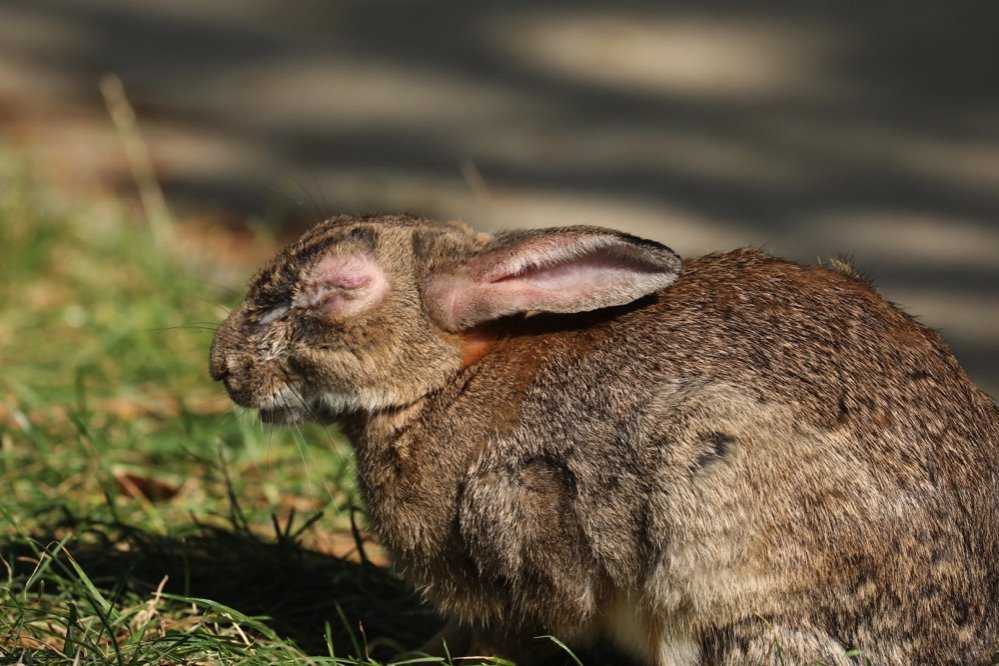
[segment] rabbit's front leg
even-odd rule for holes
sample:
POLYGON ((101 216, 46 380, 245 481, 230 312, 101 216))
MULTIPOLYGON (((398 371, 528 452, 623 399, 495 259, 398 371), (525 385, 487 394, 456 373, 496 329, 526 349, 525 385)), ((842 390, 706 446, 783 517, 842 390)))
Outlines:
POLYGON ((457 525, 469 559, 479 580, 480 607, 497 607, 495 618, 483 618, 479 612, 467 614, 490 624, 503 625, 511 637, 550 634, 572 639, 585 631, 597 613, 602 589, 599 571, 576 515, 572 486, 572 474, 564 462, 535 456, 524 459, 499 455, 496 460, 481 461, 465 480, 459 504, 457 525))

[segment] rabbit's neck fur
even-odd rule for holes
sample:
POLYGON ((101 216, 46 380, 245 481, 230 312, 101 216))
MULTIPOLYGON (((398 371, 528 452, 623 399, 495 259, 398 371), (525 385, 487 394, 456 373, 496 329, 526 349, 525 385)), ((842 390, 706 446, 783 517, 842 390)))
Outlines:
POLYGON ((446 433, 435 432, 439 411, 462 395, 463 388, 476 372, 473 368, 462 372, 462 379, 436 393, 418 399, 409 405, 366 413, 356 413, 344 421, 344 430, 353 442, 357 451, 359 475, 367 504, 377 522, 387 528, 406 520, 402 516, 417 512, 421 518, 408 526, 413 530, 399 539, 403 550, 410 551, 421 548, 432 551, 443 544, 433 542, 434 535, 447 527, 444 523, 449 517, 444 494, 453 501, 453 492, 476 450, 466 442, 448 441, 446 433), (422 502, 426 511, 417 508, 422 502))

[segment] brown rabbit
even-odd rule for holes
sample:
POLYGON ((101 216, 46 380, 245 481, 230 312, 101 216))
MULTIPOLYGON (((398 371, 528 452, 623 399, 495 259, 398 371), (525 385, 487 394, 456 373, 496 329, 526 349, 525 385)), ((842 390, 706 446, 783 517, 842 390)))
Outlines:
POLYGON ((572 227, 486 235, 462 225, 386 216, 333 219, 312 229, 255 276, 246 301, 218 329, 211 355, 211 371, 237 402, 273 422, 338 421, 356 447, 360 484, 376 531, 411 582, 453 619, 445 632, 452 653, 494 653, 529 662, 545 633, 575 641, 606 637, 650 664, 844 663, 857 653, 877 664, 991 663, 999 633, 999 409, 969 379, 937 335, 894 308, 845 266, 805 267, 746 249, 684 261, 663 245, 602 228, 572 227))

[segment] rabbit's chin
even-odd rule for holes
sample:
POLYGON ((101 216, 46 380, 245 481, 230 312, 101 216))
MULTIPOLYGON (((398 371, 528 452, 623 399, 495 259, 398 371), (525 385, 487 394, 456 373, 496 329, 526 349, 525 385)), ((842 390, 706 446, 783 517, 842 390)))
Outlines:
POLYGON ((336 422, 343 412, 332 412, 320 406, 314 406, 307 410, 302 408, 259 408, 259 416, 262 422, 277 425, 292 425, 307 422, 311 422, 326 425, 336 422))
POLYGON ((308 415, 304 410, 286 409, 282 408, 274 409, 267 409, 261 408, 259 411, 259 416, 262 422, 277 425, 290 425, 304 422, 308 420, 308 415))

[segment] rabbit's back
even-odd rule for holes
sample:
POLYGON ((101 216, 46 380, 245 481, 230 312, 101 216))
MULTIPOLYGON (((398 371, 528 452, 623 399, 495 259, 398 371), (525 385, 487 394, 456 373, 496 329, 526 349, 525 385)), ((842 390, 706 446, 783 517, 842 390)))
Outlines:
POLYGON ((985 466, 966 465, 968 455, 979 454, 978 463, 993 459, 998 446, 997 406, 974 385, 935 331, 921 325, 876 294, 866 282, 841 264, 832 269, 797 265, 750 250, 701 257, 686 264, 686 276, 662 295, 656 324, 650 327, 668 343, 656 348, 675 358, 670 371, 708 376, 752 387, 763 400, 791 405, 801 418, 829 429, 843 427, 884 440, 885 432, 900 433, 891 443, 919 450, 942 464, 955 454, 966 471, 992 472, 985 466))

